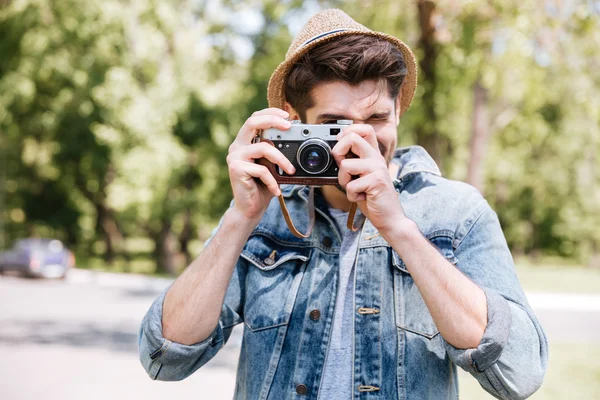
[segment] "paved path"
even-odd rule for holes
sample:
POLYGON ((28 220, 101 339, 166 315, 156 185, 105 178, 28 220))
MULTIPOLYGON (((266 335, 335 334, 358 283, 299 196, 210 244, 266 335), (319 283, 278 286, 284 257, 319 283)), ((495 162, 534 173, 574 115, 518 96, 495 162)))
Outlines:
POLYGON ((591 342, 600 343, 600 294, 538 293, 528 293, 527 297, 542 325, 550 341, 559 342, 591 342))
POLYGON ((83 273, 66 282, 22 279, 14 277, 0 277, 0 391, 0 400, 121 400, 187 399, 202 400, 232 399, 241 330, 237 329, 236 335, 214 359, 198 373, 181 382, 154 382, 147 376, 138 359, 137 350, 137 332, 141 321, 151 303, 168 281, 137 279, 125 279, 114 281, 111 276, 99 274, 90 279, 83 273))
MULTIPOLYGON (((235 382, 235 367, 239 350, 241 328, 236 328, 230 342, 211 362, 189 378, 181 382, 156 382, 148 378, 138 361, 137 350, 137 333, 140 322, 151 303, 161 290, 168 286, 171 280, 119 274, 97 273, 76 269, 67 281, 49 281, 24 279, 4 276, 0 277, 0 393, 0 399, 85 400, 139 399, 148 400, 169 398, 203 400, 231 399, 235 382)), ((589 296, 535 293, 528 296, 551 340, 562 341, 600 341, 600 295, 589 296)))

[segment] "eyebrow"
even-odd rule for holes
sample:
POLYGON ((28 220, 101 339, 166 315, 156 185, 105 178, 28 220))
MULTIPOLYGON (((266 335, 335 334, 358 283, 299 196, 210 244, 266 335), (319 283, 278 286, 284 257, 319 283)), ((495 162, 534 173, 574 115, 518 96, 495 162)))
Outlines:
MULTIPOLYGON (((342 120, 344 119, 353 120, 353 118, 346 116, 348 115, 338 114, 328 113, 324 113, 317 116, 317 120, 342 120)), ((385 111, 387 112, 381 112, 372 114, 368 119, 379 119, 388 118, 390 115, 390 111, 385 111)))

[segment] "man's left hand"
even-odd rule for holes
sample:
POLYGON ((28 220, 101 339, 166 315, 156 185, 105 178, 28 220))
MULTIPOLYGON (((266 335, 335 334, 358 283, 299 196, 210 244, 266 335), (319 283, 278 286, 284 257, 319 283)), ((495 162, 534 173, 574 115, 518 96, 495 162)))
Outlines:
POLYGON ((388 170, 388 166, 384 157, 380 152, 375 132, 372 126, 368 124, 356 124, 346 127, 338 136, 338 142, 331 152, 339 167, 338 179, 341 186, 345 188, 348 200, 357 203, 360 210, 370 221, 379 232, 383 234, 391 230, 393 226, 406 218, 388 170), (354 154, 359 158, 346 158, 350 152, 354 154))

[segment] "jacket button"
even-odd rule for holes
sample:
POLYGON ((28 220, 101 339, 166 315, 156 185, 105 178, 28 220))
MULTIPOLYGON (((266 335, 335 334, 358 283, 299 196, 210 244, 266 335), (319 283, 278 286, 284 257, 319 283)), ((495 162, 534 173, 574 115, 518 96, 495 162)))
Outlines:
POLYGON ((268 257, 264 259, 263 262, 265 265, 270 266, 274 264, 276 262, 271 258, 268 257))
POLYGON ((331 247, 333 243, 332 239, 329 237, 324 237, 322 241, 322 244, 326 247, 331 247))
POLYGON ((296 386, 296 391, 297 393, 302 395, 306 394, 308 390, 307 389, 306 385, 302 384, 300 384, 296 386))
POLYGON ((317 309, 315 309, 311 311, 309 315, 312 320, 316 321, 320 319, 320 311, 317 309))

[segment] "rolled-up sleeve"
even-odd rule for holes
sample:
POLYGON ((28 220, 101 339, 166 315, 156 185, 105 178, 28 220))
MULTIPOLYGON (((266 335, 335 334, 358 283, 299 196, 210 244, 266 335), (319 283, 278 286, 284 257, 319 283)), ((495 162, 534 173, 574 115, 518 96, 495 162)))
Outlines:
POLYGON ((184 379, 209 361, 222 347, 226 342, 239 318, 231 309, 224 305, 219 322, 208 338, 198 343, 191 345, 186 345, 171 341, 162 336, 162 307, 166 289, 154 302, 145 316, 140 327, 138 342, 140 358, 142 364, 152 379, 170 381, 184 379))
MULTIPOLYGON (((140 361, 150 377, 155 380, 176 381, 186 378, 213 358, 217 353, 227 342, 235 325, 243 322, 242 314, 244 293, 243 292, 246 263, 241 257, 237 263, 227 290, 218 323, 208 338, 200 342, 190 345, 186 345, 164 338, 162 328, 163 304, 165 296, 170 287, 164 290, 152 304, 142 321, 138 337, 138 346, 140 361)), ((210 238, 217 232, 217 226, 210 238)))
POLYGON ((548 353, 548 346, 545 334, 529 305, 516 275, 512 256, 508 247, 496 213, 491 209, 486 201, 482 200, 478 209, 456 233, 457 245, 455 253, 458 260, 457 267, 484 291, 487 302, 487 323, 482 339, 477 348, 458 349, 445 341, 446 349, 451 359, 459 366, 476 378, 480 384, 487 392, 500 399, 523 399, 528 397, 540 387, 547 367, 548 353))

